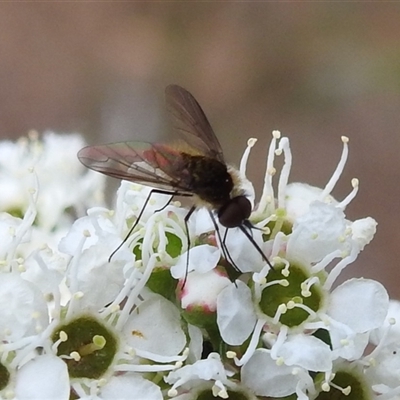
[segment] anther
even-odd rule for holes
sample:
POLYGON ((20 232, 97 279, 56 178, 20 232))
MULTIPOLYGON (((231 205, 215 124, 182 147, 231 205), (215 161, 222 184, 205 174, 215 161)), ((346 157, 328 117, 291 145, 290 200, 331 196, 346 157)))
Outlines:
POLYGON ((273 138, 276 139, 280 139, 281 136, 281 132, 278 130, 273 130, 272 133, 273 138))
POLYGON ((79 362, 81 359, 81 355, 76 351, 74 351, 70 353, 70 356, 74 361, 79 362))
POLYGON ((257 138, 249 138, 247 142, 247 144, 249 147, 253 147, 256 143, 257 142, 257 138))
POLYGON ((327 392, 329 392, 331 387, 330 386, 327 382, 324 382, 321 386, 322 391, 327 392))
POLYGON ((284 363, 284 358, 282 357, 278 357, 276 360, 276 365, 278 366, 282 366, 284 363))
POLYGON ((171 397, 176 397, 178 393, 176 389, 170 389, 168 392, 168 396, 171 397))

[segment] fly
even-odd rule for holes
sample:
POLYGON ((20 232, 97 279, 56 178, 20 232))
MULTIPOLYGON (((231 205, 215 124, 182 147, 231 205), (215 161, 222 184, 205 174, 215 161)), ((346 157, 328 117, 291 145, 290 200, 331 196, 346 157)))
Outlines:
POLYGON ((141 211, 127 236, 125 241, 137 225, 150 198, 153 193, 161 193, 173 196, 192 197, 194 201, 184 220, 187 236, 188 253, 187 264, 188 269, 190 241, 188 229, 188 220, 196 208, 204 206, 208 209, 221 245, 224 257, 237 271, 241 272, 231 258, 225 244, 226 235, 229 228, 239 228, 270 267, 273 267, 251 235, 251 228, 254 228, 249 219, 252 209, 251 204, 242 187, 239 172, 226 164, 220 144, 204 112, 192 94, 178 85, 169 85, 165 90, 167 110, 172 120, 174 130, 179 134, 183 145, 176 147, 164 144, 134 141, 84 147, 79 151, 78 158, 86 167, 109 176, 154 187, 147 198, 141 211), (226 228, 224 238, 221 237, 215 216, 217 216, 219 223, 226 228))

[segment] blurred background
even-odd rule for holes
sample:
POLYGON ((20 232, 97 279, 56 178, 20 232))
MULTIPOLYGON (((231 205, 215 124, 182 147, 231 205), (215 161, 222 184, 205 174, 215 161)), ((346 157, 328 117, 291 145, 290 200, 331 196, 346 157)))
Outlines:
POLYGON ((30 129, 82 133, 90 144, 124 140, 150 140, 167 141, 170 134, 164 111, 164 87, 171 83, 177 83, 191 91, 202 105, 220 140, 228 161, 238 164, 248 138, 256 136, 259 140, 252 153, 248 175, 259 190, 262 184, 267 148, 273 128, 290 137, 293 156, 292 181, 303 181, 323 188, 337 164, 342 149, 341 134, 350 137, 350 158, 340 182, 333 193, 340 201, 351 189, 350 180, 354 177, 360 178, 360 190, 356 199, 347 209, 348 218, 356 219, 371 215, 379 222, 376 238, 347 271, 347 276, 363 276, 379 280, 387 287, 391 296, 400 298, 399 168, 400 134, 400 3, 302 2, 229 3, 225 2, 200 2, 20 3, 0 3, 0 138, 10 139, 25 135, 30 129))

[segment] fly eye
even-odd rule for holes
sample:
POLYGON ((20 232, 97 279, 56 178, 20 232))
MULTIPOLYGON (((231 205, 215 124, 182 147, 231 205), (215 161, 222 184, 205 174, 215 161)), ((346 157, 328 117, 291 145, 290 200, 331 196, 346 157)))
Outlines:
POLYGON ((251 213, 251 204, 249 200, 244 196, 237 196, 231 200, 218 210, 218 217, 220 224, 228 228, 238 227, 238 226, 242 225, 244 221, 248 219, 251 213))

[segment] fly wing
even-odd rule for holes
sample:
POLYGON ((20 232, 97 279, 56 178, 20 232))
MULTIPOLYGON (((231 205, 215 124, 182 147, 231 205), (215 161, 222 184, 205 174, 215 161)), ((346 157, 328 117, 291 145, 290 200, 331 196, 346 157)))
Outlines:
POLYGON ((109 144, 85 147, 78 152, 78 157, 82 164, 91 169, 109 176, 125 180, 143 184, 148 184, 152 186, 170 191, 176 191, 182 194, 190 194, 191 192, 187 178, 188 172, 184 167, 184 163, 181 154, 175 150, 165 145, 142 142, 122 142, 109 144))
POLYGON ((171 117, 174 129, 181 135, 182 139, 192 147, 196 149, 202 154, 208 157, 216 159, 222 163, 225 163, 221 146, 204 112, 199 104, 193 96, 185 89, 177 85, 168 85, 165 91, 167 109, 171 117))

